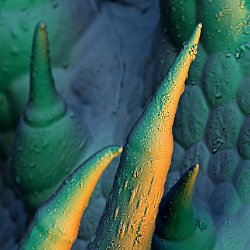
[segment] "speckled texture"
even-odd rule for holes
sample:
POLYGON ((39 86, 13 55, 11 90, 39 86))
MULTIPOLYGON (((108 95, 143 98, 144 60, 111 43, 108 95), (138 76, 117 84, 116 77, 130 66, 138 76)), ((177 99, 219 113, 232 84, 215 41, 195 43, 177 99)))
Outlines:
POLYGON ((152 249, 155 250, 161 249, 174 250, 190 250, 188 249, 198 250, 202 249, 207 250, 213 249, 216 241, 216 231, 211 217, 201 205, 194 204, 192 199, 193 193, 193 189, 199 169, 199 165, 197 164, 187 170, 177 182, 162 199, 157 217, 155 231, 152 242, 152 249))
POLYGON ((172 173, 167 177, 166 191, 176 180, 177 175, 195 164, 199 163, 201 170, 198 177, 194 193, 194 200, 201 200, 213 219, 217 229, 217 239, 216 250, 242 250, 249 249, 249 236, 250 224, 246 222, 242 224, 242 220, 250 210, 249 204, 250 200, 249 192, 250 144, 249 101, 250 97, 249 62, 249 3, 244 1, 190 1, 172 0, 168 1, 162 0, 162 21, 163 31, 159 26, 153 48, 151 69, 155 72, 151 75, 147 73, 145 79, 153 87, 145 89, 144 96, 150 96, 149 92, 153 90, 163 78, 165 69, 169 67, 180 47, 197 22, 202 22, 204 31, 199 46, 197 58, 191 67, 186 90, 180 101, 174 126, 175 147, 171 169, 172 173))
POLYGON ((122 152, 122 148, 118 146, 110 146, 101 150, 92 156, 68 176, 60 187, 50 199, 42 204, 37 210, 35 215, 18 249, 23 250, 28 250, 32 249, 41 250, 45 249, 62 250, 70 250, 77 236, 81 218, 88 204, 89 200, 102 173, 112 160, 122 152))
MULTIPOLYGON (((105 1, 98 7, 95 1, 90 0, 97 18, 86 31, 77 38, 63 63, 53 64, 53 70, 58 90, 70 104, 77 108, 81 118, 87 121, 87 125, 93 137, 92 146, 88 152, 89 156, 95 149, 110 143, 122 144, 129 129, 142 110, 140 104, 145 105, 171 65, 179 49, 190 34, 196 23, 196 19, 202 12, 203 29, 204 33, 197 57, 190 70, 186 88, 187 94, 183 95, 177 115, 174 130, 175 140, 173 160, 166 186, 166 191, 177 181, 187 168, 198 162, 200 163, 200 172, 195 186, 194 198, 201 201, 212 216, 217 228, 218 240, 215 250, 248 250, 250 245, 250 231, 249 180, 250 135, 249 126, 250 105, 249 36, 249 3, 245 1, 218 1, 215 11, 210 11, 209 7, 214 1, 201 1, 197 12, 194 1, 170 0, 171 8, 176 18, 171 17, 169 33, 163 36, 159 27, 155 29, 159 16, 156 1, 139 0, 135 2, 129 0, 105 1), (153 33, 156 29, 156 38, 154 44, 153 55, 148 62, 149 67, 143 68, 152 41, 153 33), (176 3, 180 5, 174 10, 171 6, 176 3), (221 197, 222 201, 215 200, 215 196, 221 197), (232 33, 230 25, 237 28, 232 33), (192 136, 189 130, 198 132, 192 136), (230 22, 231 18, 238 15, 235 20, 230 22), (181 20, 181 26, 175 23, 181 20), (237 38, 233 42, 230 36, 237 38), (188 95, 195 100, 190 101, 188 95), (144 73, 145 79, 141 79, 144 73)), ((73 249, 84 249, 96 227, 105 205, 118 163, 117 159, 107 170, 98 185, 83 219, 78 239, 73 249)), ((28 71, 12 81, 8 91, 0 94, 2 109, 12 111, 0 113, 8 120, 4 125, 1 119, 2 128, 11 125, 9 116, 20 114, 23 105, 14 106, 8 100, 14 100, 22 104, 27 98, 28 71), (19 89, 25 89, 24 94, 17 94, 19 89)), ((6 131, 0 133, 0 169, 4 173, 4 186, 0 191, 6 193, 6 184, 13 189, 12 183, 7 176, 8 170, 5 160, 14 132, 6 131)), ((16 235, 10 214, 5 211, 0 225, 11 224, 13 229, 1 231, 1 236, 9 239, 0 245, 0 248, 15 249, 17 245, 16 235)), ((19 198, 12 198, 10 205, 0 207, 8 211, 19 198)), ((27 216, 22 206, 19 210, 25 221, 27 216)), ((24 227, 20 226, 20 236, 24 231, 24 227)))
POLYGON ((190 65, 195 58, 201 31, 202 24, 198 24, 194 30, 191 36, 175 60, 171 68, 143 113, 133 126, 128 136, 111 191, 106 207, 95 234, 87 249, 97 250, 98 249, 118 249, 123 250, 127 249, 142 250, 147 250, 151 249, 151 243, 155 227, 155 220, 158 212, 158 208, 163 194, 166 177, 170 166, 173 149, 173 141, 172 128, 179 100, 184 90, 185 83, 190 65))
POLYGON ((25 107, 17 128, 11 152, 11 165, 13 177, 16 184, 22 193, 28 207, 33 209, 38 207, 52 195, 58 188, 67 175, 80 163, 84 156, 88 139, 88 133, 75 112, 68 107, 65 102, 56 90, 52 73, 49 52, 49 47, 46 27, 45 23, 41 22, 37 24, 34 34, 31 62, 30 75, 30 88, 29 99, 25 107), (45 163, 45 158, 50 161, 45 163))
MULTIPOLYGON (((141 113, 142 109, 140 105, 142 97, 143 82, 142 77, 147 56, 149 54, 154 32, 159 16, 156 2, 149 0, 133 2, 129 1, 100 1, 88 0, 87 7, 84 11, 88 9, 94 18, 90 20, 88 16, 84 16, 87 20, 83 28, 83 32, 75 38, 63 60, 55 60, 54 55, 56 42, 49 22, 47 21, 49 37, 52 33, 50 49, 52 60, 52 68, 57 90, 71 107, 76 111, 79 118, 85 122, 91 134, 91 146, 86 154, 86 158, 100 148, 109 144, 115 144, 122 145, 126 136, 132 125, 141 113)), ((114 160, 105 173, 98 184, 93 196, 85 213, 79 233, 78 239, 72 249, 84 249, 95 231, 104 209, 109 192, 112 185, 119 160, 114 160)), ((13 111, 10 115, 15 115, 15 122, 22 110, 23 104, 27 99, 29 76, 29 72, 24 72, 9 84, 9 90, 5 93, 3 98, 7 97, 12 100, 16 100, 17 107, 9 107, 13 111)), ((13 182, 10 177, 9 165, 5 161, 13 136, 13 131, 0 132, 0 139, 1 157, 0 163, 1 169, 4 173, 4 186, 8 185, 13 190, 13 182)), ((15 250, 18 242, 15 238, 15 233, 11 233, 8 248, 15 250)), ((20 236, 24 234, 25 229, 20 226, 20 236)), ((30 32, 35 27, 36 23, 31 23, 30 32)), ((1 222, 9 221, 9 217, 5 216, 1 222)), ((20 214, 24 214, 26 219, 28 213, 20 210, 20 214)), ((30 35, 30 41, 26 44, 31 44, 32 40, 30 35)), ((30 223, 30 219, 25 222, 30 223)))

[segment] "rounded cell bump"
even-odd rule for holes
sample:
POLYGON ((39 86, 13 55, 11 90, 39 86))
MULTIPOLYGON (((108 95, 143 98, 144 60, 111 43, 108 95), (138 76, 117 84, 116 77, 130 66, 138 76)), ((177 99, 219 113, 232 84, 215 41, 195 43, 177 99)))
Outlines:
POLYGON ((250 114, 250 78, 244 78, 238 90, 237 97, 238 104, 241 110, 245 115, 249 116, 250 114))
POLYGON ((187 77, 187 84, 195 85, 199 85, 202 83, 203 79, 203 70, 206 63, 207 54, 206 53, 202 44, 200 43, 198 47, 196 59, 190 67, 188 79, 187 77))
POLYGON ((250 118, 249 118, 247 119, 246 119, 242 126, 238 140, 237 147, 238 145, 238 150, 241 156, 245 159, 250 159, 250 118))
POLYGON ((204 79, 202 83, 203 89, 208 101, 212 107, 216 107, 223 104, 228 103, 234 102, 236 99, 236 93, 241 80, 241 73, 239 65, 235 58, 232 54, 226 53, 217 53, 209 56, 205 68, 204 79))
POLYGON ((232 104, 227 104, 219 107, 213 110, 210 114, 207 125, 205 138, 208 148, 213 154, 222 149, 234 148, 236 144, 241 125, 244 119, 243 116, 237 106, 232 104))
POLYGON ((212 181, 216 183, 219 183, 225 181, 230 181, 232 178, 239 162, 240 160, 238 153, 234 149, 231 149, 227 150, 222 150, 212 155, 211 155, 208 166, 208 174, 212 181))
POLYGON ((179 171, 181 168, 181 164, 183 157, 185 154, 185 152, 183 148, 176 142, 174 142, 174 149, 173 153, 172 158, 170 169, 171 173, 173 171, 179 171))
POLYGON ((240 226, 243 230, 245 235, 250 239, 250 207, 246 205, 247 206, 242 206, 238 212, 237 219, 238 223, 239 221, 240 226))
POLYGON ((210 197, 209 203, 211 209, 215 215, 235 215, 238 211, 241 205, 241 201, 237 193, 237 192, 231 182, 224 182, 219 185, 216 186, 210 197))
POLYGON ((200 172, 205 173, 206 173, 207 169, 208 160, 209 160, 210 153, 205 144, 203 141, 200 141, 188 149, 185 153, 185 155, 181 163, 181 172, 182 174, 189 168, 194 165, 199 164, 200 166, 200 172))
POLYGON ((241 199, 244 204, 250 204, 250 161, 248 160, 244 160, 240 162, 239 166, 236 171, 234 177, 234 185, 241 199))
POLYGON ((221 52, 234 52, 238 46, 248 41, 249 37, 250 28, 248 24, 250 19, 249 14, 249 7, 246 1, 231 0, 215 1, 210 1, 204 0, 199 2, 198 15, 198 21, 202 22, 204 27, 202 42, 207 52, 212 53, 220 51, 221 52))
POLYGON ((229 250, 244 249, 244 247, 247 241, 248 240, 241 227, 239 223, 236 218, 232 217, 228 218, 225 218, 220 228, 220 236, 222 244, 222 249, 229 250))
POLYGON ((185 89, 185 95, 182 96, 179 103, 177 112, 173 128, 173 132, 175 139, 180 145, 184 147, 188 147, 194 144, 203 139, 206 124, 209 112, 208 107, 204 98, 202 92, 198 86, 187 85, 185 89))

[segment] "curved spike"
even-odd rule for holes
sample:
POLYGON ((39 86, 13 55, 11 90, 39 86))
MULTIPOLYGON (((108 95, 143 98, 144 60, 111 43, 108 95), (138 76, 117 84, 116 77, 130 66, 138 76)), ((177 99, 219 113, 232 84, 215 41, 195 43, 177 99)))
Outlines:
POLYGON ((156 234, 164 238, 172 240, 179 240, 185 238, 194 232, 196 225, 196 219, 193 211, 192 198, 193 189, 197 175, 199 170, 199 166, 197 165, 186 171, 186 172, 176 184, 172 187, 168 193, 163 199, 159 208, 159 212, 157 217, 156 226, 156 234))
POLYGON ((30 226, 26 235, 19 248, 20 249, 41 249, 66 250, 71 249, 73 243, 77 236, 81 218, 87 206, 92 193, 101 175, 112 160, 122 152, 122 147, 111 146, 101 150, 80 166, 71 174, 53 197, 47 201, 44 205, 40 207, 36 214, 34 219, 30 226))
POLYGON ((64 104, 62 100, 59 96, 56 91, 51 69, 51 65, 50 61, 47 34, 45 22, 41 22, 36 25, 33 41, 32 53, 30 73, 30 97, 28 107, 25 111, 25 117, 26 121, 32 125, 41 126, 47 125, 49 123, 60 118, 65 113, 66 109, 64 104))
POLYGON ((95 236, 92 243, 88 247, 88 249, 151 249, 151 241, 155 225, 155 219, 158 211, 158 207, 161 199, 166 178, 171 161, 173 145, 172 127, 179 99, 184 89, 184 85, 191 62, 194 60, 201 31, 201 25, 198 25, 190 39, 180 54, 175 61, 167 77, 162 83, 148 107, 134 126, 127 139, 125 150, 122 156, 115 178, 112 190, 102 218, 100 222, 95 236))

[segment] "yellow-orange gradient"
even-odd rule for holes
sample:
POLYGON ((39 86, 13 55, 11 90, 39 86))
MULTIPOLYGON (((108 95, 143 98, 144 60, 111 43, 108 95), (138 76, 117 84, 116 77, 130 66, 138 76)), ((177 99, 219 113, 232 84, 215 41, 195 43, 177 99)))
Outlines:
POLYGON ((98 228, 93 242, 89 245, 89 249, 111 249, 115 250, 120 249, 151 249, 151 241, 155 226, 155 220, 158 212, 158 208, 162 195, 167 174, 170 166, 173 148, 173 144, 172 127, 179 99, 184 90, 184 84, 187 77, 189 68, 191 63, 194 59, 196 54, 201 31, 201 23, 196 28, 190 39, 186 44, 174 63, 166 78, 162 83, 149 105, 137 122, 129 134, 113 186, 105 211, 98 228))

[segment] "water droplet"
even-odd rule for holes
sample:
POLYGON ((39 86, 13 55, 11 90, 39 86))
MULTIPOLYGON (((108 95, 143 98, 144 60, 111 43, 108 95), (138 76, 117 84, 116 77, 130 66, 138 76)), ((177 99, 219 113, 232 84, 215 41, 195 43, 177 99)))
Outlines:
POLYGON ((245 6, 245 0, 242 0, 240 3, 240 7, 242 10, 245 6))
POLYGON ((114 216, 115 221, 116 220, 118 216, 119 210, 119 208, 116 208, 114 216))
POLYGON ((206 221, 202 220, 199 221, 199 226, 200 230, 205 230, 207 227, 207 225, 206 221))

